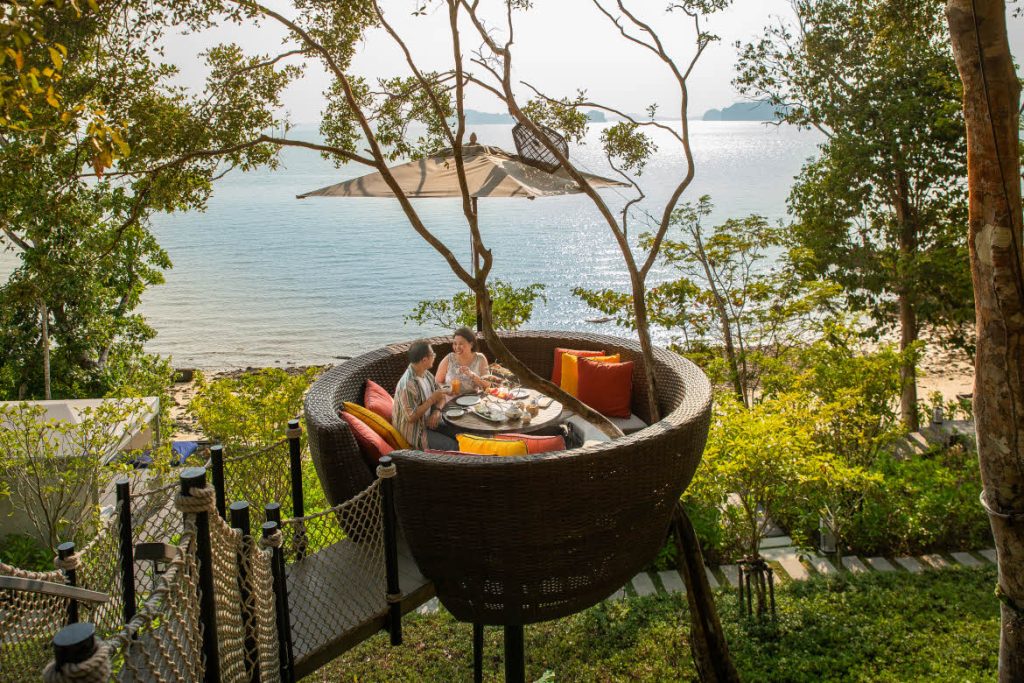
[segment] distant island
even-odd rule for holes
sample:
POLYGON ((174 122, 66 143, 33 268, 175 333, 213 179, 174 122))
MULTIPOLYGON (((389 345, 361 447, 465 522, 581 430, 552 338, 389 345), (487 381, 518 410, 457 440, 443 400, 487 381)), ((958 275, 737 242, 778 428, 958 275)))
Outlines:
MULTIPOLYGON (((483 112, 471 109, 465 109, 465 119, 467 124, 487 125, 488 124, 512 124, 515 122, 511 115, 504 113, 495 113, 483 112)), ((607 121, 604 113, 598 110, 592 110, 587 112, 587 117, 589 121, 602 123, 607 121)))
POLYGON ((771 121, 776 119, 776 113, 780 108, 765 102, 737 102, 723 109, 708 109, 703 116, 703 121, 771 121))

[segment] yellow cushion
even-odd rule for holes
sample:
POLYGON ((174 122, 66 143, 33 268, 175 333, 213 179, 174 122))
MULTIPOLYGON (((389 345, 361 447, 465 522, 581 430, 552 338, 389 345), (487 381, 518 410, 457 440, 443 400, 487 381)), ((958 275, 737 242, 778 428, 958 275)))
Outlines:
POLYGON ((395 449, 408 449, 412 447, 401 433, 384 418, 371 410, 351 402, 343 402, 344 410, 359 419, 369 427, 395 449))
POLYGON ((526 455, 528 451, 526 442, 517 440, 500 440, 476 436, 469 434, 458 434, 457 438, 460 452, 472 453, 482 455, 509 456, 526 455))
MULTIPOLYGON (((578 390, 578 357, 564 352, 561 357, 561 388, 571 395, 577 398, 578 390)), ((613 355, 588 357, 587 360, 610 363, 620 363, 620 354, 613 355)))

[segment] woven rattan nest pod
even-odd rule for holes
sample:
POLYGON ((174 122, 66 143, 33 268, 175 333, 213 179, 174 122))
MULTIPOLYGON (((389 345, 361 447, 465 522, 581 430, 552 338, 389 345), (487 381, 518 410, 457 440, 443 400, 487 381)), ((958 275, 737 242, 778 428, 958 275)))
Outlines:
MULTIPOLYGON (((424 576, 433 581, 442 604, 459 620, 485 624, 525 624, 564 616, 596 604, 617 590, 653 559, 665 540, 674 506, 690 481, 701 458, 710 420, 711 388, 706 376, 693 364, 674 353, 658 348, 655 353, 661 421, 627 437, 563 452, 502 458, 449 456, 411 451, 395 452, 397 509, 403 534, 424 576)), ((361 401, 366 379, 373 379, 392 392, 405 367, 408 344, 397 344, 357 357, 329 371, 313 385, 305 404, 310 447, 321 481, 332 505, 347 499, 370 484, 373 476, 347 426, 335 413, 343 401, 361 401)), ((613 336, 551 332, 521 332, 501 336, 511 351, 539 375, 550 377, 555 347, 601 350, 635 361, 633 411, 649 422, 639 345, 613 336)), ((440 359, 450 350, 450 338, 431 340, 440 359)))

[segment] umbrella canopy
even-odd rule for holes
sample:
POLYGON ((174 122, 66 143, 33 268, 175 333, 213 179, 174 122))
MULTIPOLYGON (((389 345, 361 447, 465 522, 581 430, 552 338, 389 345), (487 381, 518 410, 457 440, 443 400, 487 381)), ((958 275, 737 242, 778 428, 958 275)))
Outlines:
MULTIPOLYGON (((540 197, 580 193, 579 185, 562 169, 550 173, 527 162, 521 157, 492 146, 469 144, 462 148, 466 176, 470 197, 524 197, 530 199, 540 197)), ((408 162, 391 168, 391 173, 409 198, 446 198, 462 196, 452 149, 446 149, 424 159, 408 162)), ((369 174, 299 195, 299 199, 310 197, 395 197, 379 172, 369 174)), ((590 174, 583 173, 595 188, 619 186, 628 187, 626 183, 590 174)))

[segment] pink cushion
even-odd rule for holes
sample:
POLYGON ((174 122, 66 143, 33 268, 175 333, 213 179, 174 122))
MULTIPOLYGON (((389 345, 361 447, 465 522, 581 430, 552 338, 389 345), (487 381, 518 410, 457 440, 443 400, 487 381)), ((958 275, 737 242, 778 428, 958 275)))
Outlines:
POLYGON ((355 416, 346 412, 339 411, 339 417, 347 423, 352 431, 362 455, 370 466, 375 466, 380 459, 394 450, 383 438, 355 416))
POLYGON ((633 362, 614 363, 594 362, 581 357, 578 364, 578 399, 605 416, 629 418, 631 413, 633 362))
POLYGON ((522 441, 527 445, 527 454, 535 454, 555 451, 566 450, 566 445, 564 439, 561 435, 546 436, 518 434, 499 434, 494 437, 500 440, 522 441))
POLYGON ((367 379, 364 393, 363 406, 391 422, 393 413, 393 397, 382 387, 374 381, 367 379))

